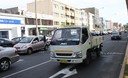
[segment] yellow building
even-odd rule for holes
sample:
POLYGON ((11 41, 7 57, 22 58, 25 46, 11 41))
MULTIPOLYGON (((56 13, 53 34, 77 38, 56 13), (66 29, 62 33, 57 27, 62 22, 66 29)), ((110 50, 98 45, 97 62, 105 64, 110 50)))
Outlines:
MULTIPOLYGON (((36 5, 37 5, 36 8, 37 13, 44 14, 53 15, 53 25, 57 27, 61 27, 73 25, 87 25, 85 21, 87 20, 86 12, 76 8, 69 5, 64 4, 56 0, 37 0, 36 5)), ((28 11, 33 12, 35 12, 35 2, 31 2, 33 3, 28 3, 27 6, 28 11)))

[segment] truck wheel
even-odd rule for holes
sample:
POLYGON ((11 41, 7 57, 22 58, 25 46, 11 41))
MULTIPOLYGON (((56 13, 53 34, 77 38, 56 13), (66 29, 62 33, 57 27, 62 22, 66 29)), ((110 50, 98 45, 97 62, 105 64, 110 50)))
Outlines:
POLYGON ((101 56, 100 49, 101 48, 97 48, 96 51, 96 56, 99 57, 101 56))
POLYGON ((87 54, 87 58, 85 60, 85 64, 87 64, 87 65, 91 63, 92 58, 91 53, 91 51, 88 51, 87 54))

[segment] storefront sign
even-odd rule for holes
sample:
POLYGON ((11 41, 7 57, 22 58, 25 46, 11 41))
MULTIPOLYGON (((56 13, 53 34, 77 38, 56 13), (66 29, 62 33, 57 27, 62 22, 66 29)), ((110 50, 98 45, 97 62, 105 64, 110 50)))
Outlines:
POLYGON ((4 19, 0 18, 0 24, 21 24, 21 20, 11 19, 4 19))

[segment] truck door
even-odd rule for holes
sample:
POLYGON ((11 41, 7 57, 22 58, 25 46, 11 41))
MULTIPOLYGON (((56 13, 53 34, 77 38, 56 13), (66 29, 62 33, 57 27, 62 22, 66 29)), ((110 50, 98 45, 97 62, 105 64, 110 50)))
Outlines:
POLYGON ((88 32, 86 28, 83 28, 82 31, 82 44, 84 44, 88 38, 88 32))

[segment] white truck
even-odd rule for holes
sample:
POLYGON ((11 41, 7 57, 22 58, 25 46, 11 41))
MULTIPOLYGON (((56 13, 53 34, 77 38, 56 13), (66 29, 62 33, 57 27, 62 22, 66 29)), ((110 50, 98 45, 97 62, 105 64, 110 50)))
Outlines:
POLYGON ((73 27, 60 28, 56 30, 55 31, 52 38, 50 48, 50 58, 51 60, 60 62, 60 64, 67 63, 85 63, 89 64, 92 58, 92 56, 97 55, 95 56, 100 57, 100 53, 103 41, 103 37, 101 36, 94 36, 92 35, 87 27, 75 27, 77 26, 73 27))

